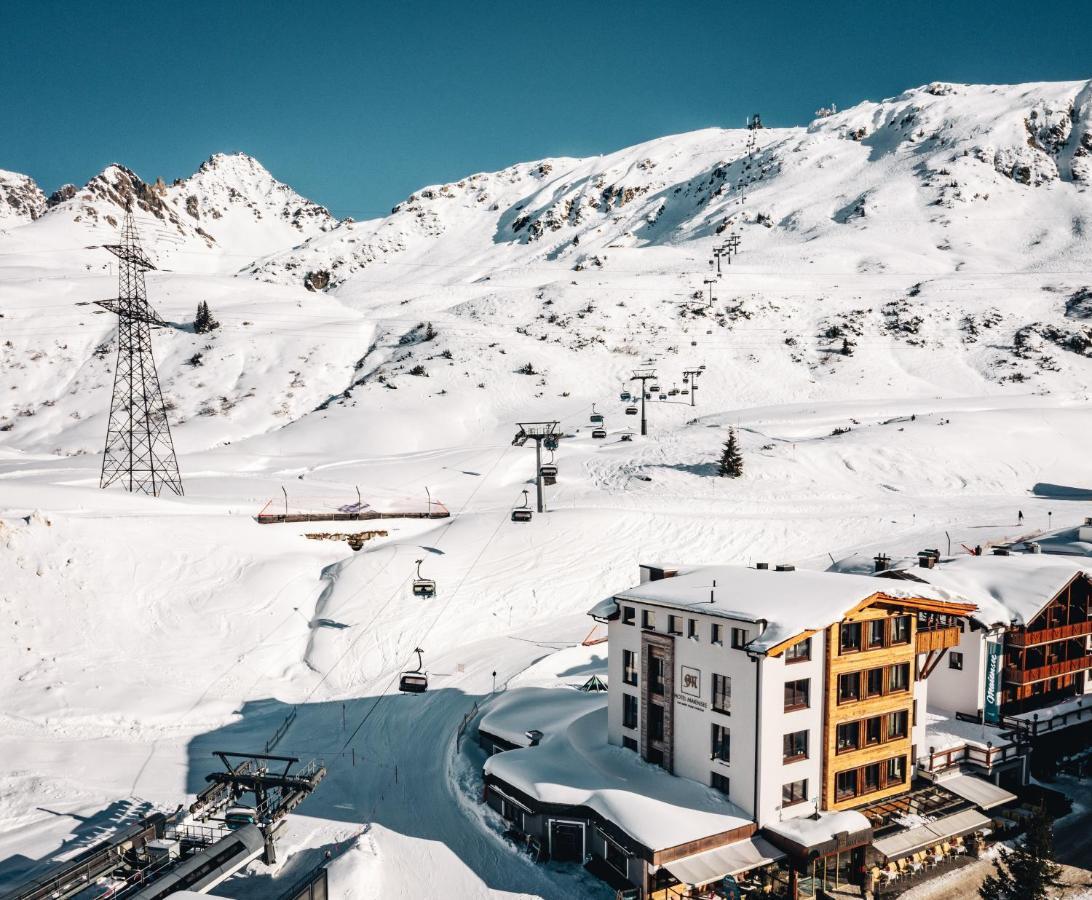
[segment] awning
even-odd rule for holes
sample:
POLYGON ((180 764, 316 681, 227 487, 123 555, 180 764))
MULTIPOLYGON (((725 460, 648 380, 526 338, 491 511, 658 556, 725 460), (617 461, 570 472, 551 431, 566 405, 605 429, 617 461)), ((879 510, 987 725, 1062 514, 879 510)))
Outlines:
POLYGON ((986 810, 999 806, 1017 799, 1015 795, 983 779, 969 775, 958 775, 954 777, 937 781, 936 785, 957 795, 973 803, 980 808, 986 810))
POLYGON ((786 855, 759 836, 749 838, 665 864, 665 868, 681 882, 689 886, 703 885, 727 875, 733 875, 783 859, 786 855))
POLYGON ((991 820, 975 810, 968 809, 927 824, 919 826, 885 837, 874 842, 873 847, 888 860, 900 858, 927 848, 947 839, 981 829, 990 825, 991 820))

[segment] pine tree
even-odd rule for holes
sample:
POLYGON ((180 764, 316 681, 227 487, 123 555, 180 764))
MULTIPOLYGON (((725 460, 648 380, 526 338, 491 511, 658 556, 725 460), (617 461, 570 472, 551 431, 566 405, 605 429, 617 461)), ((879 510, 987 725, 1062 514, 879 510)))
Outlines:
POLYGON ((718 474, 723 477, 741 477, 743 470, 743 462, 734 428, 730 428, 728 437, 723 446, 723 450, 719 463, 718 474))
POLYGON ((1026 831, 1013 850, 1000 849, 1000 855, 995 864, 995 873, 987 877, 979 890, 979 896, 984 900, 1047 900, 1049 888, 1057 886, 1061 869, 1053 861, 1053 846, 1051 822, 1044 810, 1040 810, 1026 821, 1026 831))
POLYGON ((195 333, 203 334, 220 327, 220 323, 214 319, 206 301, 200 301, 198 305, 194 325, 195 333))

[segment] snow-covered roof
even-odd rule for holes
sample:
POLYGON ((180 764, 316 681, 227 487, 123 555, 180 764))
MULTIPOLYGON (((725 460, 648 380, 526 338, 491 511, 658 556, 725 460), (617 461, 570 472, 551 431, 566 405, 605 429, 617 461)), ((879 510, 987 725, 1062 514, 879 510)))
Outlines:
POLYGON ((855 810, 818 813, 818 817, 806 816, 788 819, 778 823, 765 826, 765 830, 782 836, 803 847, 815 847, 833 839, 835 835, 844 832, 857 833, 871 828, 871 823, 866 816, 855 810))
POLYGON ((496 699, 479 724, 480 730, 520 746, 528 746, 530 742, 525 733, 533 729, 548 734, 567 727, 573 720, 592 710, 606 706, 608 694, 601 692, 586 692, 571 688, 522 687, 510 690, 496 699))
POLYGON ((540 802, 590 808, 654 852, 744 826, 754 822, 743 811, 706 786, 672 774, 639 758, 634 752, 607 743, 607 710, 605 705, 579 715, 564 724, 539 726, 546 734, 539 745, 495 754, 485 762, 484 773, 499 779, 540 802))
POLYGON ((673 577, 652 581, 630 588, 600 602, 589 613, 596 617, 608 617, 616 611, 618 600, 627 600, 749 622, 766 622, 766 628, 747 646, 764 651, 806 631, 824 628, 840 620, 860 602, 877 593, 897 599, 925 598, 935 600, 950 599, 928 587, 862 575, 851 575, 811 570, 776 571, 737 566, 702 566, 683 568, 673 577))
POLYGON ((925 568, 906 560, 881 575, 887 578, 909 578, 937 589, 949 599, 971 602, 979 607, 974 617, 985 624, 1025 624, 1034 618, 1065 586, 1076 575, 1085 571, 1085 567, 1071 560, 1043 554, 975 555, 941 558, 933 568, 925 568))

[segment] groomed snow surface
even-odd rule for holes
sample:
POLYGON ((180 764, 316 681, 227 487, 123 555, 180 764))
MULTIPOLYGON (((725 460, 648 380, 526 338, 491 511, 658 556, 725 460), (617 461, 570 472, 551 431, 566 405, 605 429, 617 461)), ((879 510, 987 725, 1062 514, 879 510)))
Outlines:
MULTIPOLYGON (((519 672, 586 637, 591 605, 639 581, 638 563, 671 558, 689 566, 790 562, 814 570, 841 559, 1023 537, 1091 515, 1087 449, 1092 439, 1091 369, 1081 343, 1090 229, 1085 157, 1050 144, 1051 123, 1089 92, 1086 83, 1000 87, 931 86, 802 127, 761 133, 758 157, 745 157, 746 133, 716 129, 666 138, 596 159, 539 161, 419 192, 388 219, 332 225, 245 161, 222 158, 187 182, 197 204, 165 187, 159 212, 138 211, 157 270, 148 275, 149 300, 172 325, 152 337, 187 495, 153 500, 97 487, 116 350, 112 317, 82 303, 117 293, 112 256, 91 246, 114 240, 121 170, 43 213, 5 216, 0 230, 0 600, 0 882, 4 887, 54 853, 74 853, 133 816, 190 801, 221 749, 260 750, 294 706, 298 714, 276 751, 326 761, 330 776, 292 819, 276 873, 260 865, 216 888, 225 897, 264 897, 328 847, 354 897, 586 896, 591 889, 566 867, 535 867, 503 842, 468 795, 453 743, 463 716, 519 672), (284 488, 292 510, 364 502, 379 506, 442 500, 451 519, 259 526, 252 517, 284 488), (521 525, 508 520, 533 474, 533 450, 510 445, 517 423, 553 419, 564 426, 548 513, 521 525), (621 440, 636 424, 618 399, 634 368, 653 358, 667 399, 649 401, 650 435, 621 440), (708 311, 695 302, 726 218, 744 240, 708 311), (739 480, 715 478, 717 454, 730 426, 738 428, 746 470, 739 480), (402 697, 393 688, 421 646, 431 691, 402 697), (354 554, 344 542, 305 538, 306 533, 387 530, 354 554), (410 593, 417 558, 439 589, 428 601, 410 593), (204 299, 222 328, 195 335, 194 309, 204 299), (706 364, 694 407, 681 371, 706 364), (306 290, 305 275, 329 270, 333 290, 306 290), (591 438, 591 403, 606 416, 606 440, 591 438)), ((27 205, 42 200, 26 182, 4 175, 27 205)))

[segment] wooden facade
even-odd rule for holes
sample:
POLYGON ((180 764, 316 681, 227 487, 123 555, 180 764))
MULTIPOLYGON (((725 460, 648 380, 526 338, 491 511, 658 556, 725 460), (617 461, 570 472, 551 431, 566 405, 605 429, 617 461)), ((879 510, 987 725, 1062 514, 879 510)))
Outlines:
POLYGON ((917 645, 913 610, 876 605, 860 608, 827 630, 823 744, 822 808, 836 810, 850 808, 900 793, 909 787, 913 717, 913 688, 917 645), (890 735, 891 718, 903 714, 904 727, 890 735), (846 693, 843 682, 857 679, 856 697, 846 693), (856 727, 855 747, 843 738, 856 727), (851 778, 856 784, 851 792, 844 787, 851 778))
POLYGON ((1088 646, 1092 625, 1092 584, 1084 574, 1077 574, 1043 608, 1027 625, 1010 628, 1005 635, 1005 653, 1001 707, 1002 716, 1025 712, 1084 693, 1086 682, 1092 669, 1092 654, 1088 646))

